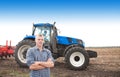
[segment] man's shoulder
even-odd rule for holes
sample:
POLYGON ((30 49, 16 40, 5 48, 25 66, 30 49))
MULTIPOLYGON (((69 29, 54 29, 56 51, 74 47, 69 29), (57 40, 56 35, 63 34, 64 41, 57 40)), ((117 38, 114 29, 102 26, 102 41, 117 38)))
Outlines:
POLYGON ((27 50, 27 54, 32 54, 36 53, 36 47, 31 47, 27 50))
POLYGON ((32 51, 33 51, 37 49, 35 46, 33 47, 31 47, 27 50, 32 51))
POLYGON ((46 48, 43 48, 44 51, 50 51, 46 48))
POLYGON ((45 48, 43 50, 47 52, 51 52, 49 49, 45 48))

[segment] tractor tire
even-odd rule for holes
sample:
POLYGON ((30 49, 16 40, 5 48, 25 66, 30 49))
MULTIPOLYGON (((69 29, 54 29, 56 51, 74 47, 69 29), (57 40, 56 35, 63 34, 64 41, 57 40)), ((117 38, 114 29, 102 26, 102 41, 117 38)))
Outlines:
POLYGON ((15 50, 15 54, 13 55, 15 55, 15 59, 17 63, 18 63, 20 67, 27 67, 26 60, 26 55, 28 48, 35 46, 35 42, 31 40, 30 40, 26 39, 28 40, 23 40, 19 42, 16 46, 15 50))
POLYGON ((66 65, 67 65, 69 69, 76 70, 84 70, 89 64, 89 56, 87 52, 85 51, 86 50, 80 47, 73 47, 69 49, 65 55, 65 57, 66 65))

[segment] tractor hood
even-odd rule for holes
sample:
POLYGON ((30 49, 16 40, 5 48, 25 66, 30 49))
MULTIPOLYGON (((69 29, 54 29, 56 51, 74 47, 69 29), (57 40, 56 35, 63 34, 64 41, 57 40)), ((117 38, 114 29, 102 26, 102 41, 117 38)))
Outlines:
POLYGON ((80 39, 70 37, 62 36, 58 36, 56 37, 57 39, 57 43, 59 44, 66 45, 79 44, 84 47, 84 42, 80 39))

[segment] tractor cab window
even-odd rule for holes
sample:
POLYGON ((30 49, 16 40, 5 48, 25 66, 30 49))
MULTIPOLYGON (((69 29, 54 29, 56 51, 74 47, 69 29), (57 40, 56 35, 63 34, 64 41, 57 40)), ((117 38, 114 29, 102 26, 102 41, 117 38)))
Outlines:
POLYGON ((35 35, 38 34, 43 34, 44 36, 45 43, 46 42, 50 42, 50 27, 46 27, 42 26, 44 27, 36 27, 35 34, 35 35))

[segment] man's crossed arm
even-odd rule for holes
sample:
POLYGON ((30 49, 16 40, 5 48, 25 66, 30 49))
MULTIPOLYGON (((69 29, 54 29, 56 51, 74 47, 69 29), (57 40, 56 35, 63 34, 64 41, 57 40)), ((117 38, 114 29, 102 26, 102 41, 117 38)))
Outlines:
POLYGON ((28 67, 32 70, 37 70, 47 68, 54 67, 54 63, 50 58, 45 62, 36 61, 34 64, 30 65, 30 67, 28 67))

